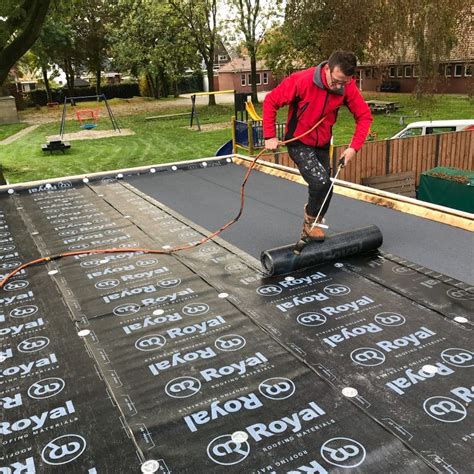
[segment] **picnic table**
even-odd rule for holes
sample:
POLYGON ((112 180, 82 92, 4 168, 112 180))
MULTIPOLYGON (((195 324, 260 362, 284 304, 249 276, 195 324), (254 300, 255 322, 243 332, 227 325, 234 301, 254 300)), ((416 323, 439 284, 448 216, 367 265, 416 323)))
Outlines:
POLYGON ((372 112, 380 112, 389 114, 399 109, 401 106, 399 102, 386 101, 378 100, 370 100, 366 102, 368 104, 371 111, 372 112))

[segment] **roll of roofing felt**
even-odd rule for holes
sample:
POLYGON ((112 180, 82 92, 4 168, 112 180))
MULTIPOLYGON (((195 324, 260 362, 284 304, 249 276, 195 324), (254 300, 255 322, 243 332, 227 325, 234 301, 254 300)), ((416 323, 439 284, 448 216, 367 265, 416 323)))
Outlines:
POLYGON ((288 273, 297 270, 328 262, 333 260, 374 250, 381 246, 383 239, 380 229, 377 226, 374 225, 355 230, 334 234, 327 237, 324 242, 310 242, 304 247, 299 255, 294 255, 295 244, 285 246, 263 251, 260 258, 264 270, 267 275, 279 275, 288 273))

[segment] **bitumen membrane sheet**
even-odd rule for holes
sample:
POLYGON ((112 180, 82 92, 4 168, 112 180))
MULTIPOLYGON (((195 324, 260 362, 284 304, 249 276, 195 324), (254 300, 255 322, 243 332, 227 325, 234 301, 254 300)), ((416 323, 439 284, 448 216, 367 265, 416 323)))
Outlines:
POLYGON ((473 471, 472 375, 472 310, 474 297, 469 272, 470 235, 440 224, 428 223, 336 196, 328 218, 333 232, 376 223, 385 234, 382 251, 338 260, 284 276, 264 277, 256 260, 261 250, 297 240, 306 187, 254 172, 247 186, 247 201, 243 217, 221 237, 196 248, 167 256, 126 250, 191 244, 230 220, 238 208, 238 192, 244 169, 221 160, 143 175, 44 185, 0 195, 0 275, 17 266, 39 256, 77 250, 85 253, 21 271, 0 290, 0 401, 2 405, 0 472, 19 473, 49 472, 106 473, 160 472, 187 473, 232 472, 280 473, 371 472, 469 472, 473 471), (410 229, 416 236, 416 249, 408 256, 402 239, 410 229), (89 255, 91 249, 121 247, 125 253, 89 255), (445 263, 444 245, 460 265, 445 263), (426 228, 432 231, 418 246, 426 228))

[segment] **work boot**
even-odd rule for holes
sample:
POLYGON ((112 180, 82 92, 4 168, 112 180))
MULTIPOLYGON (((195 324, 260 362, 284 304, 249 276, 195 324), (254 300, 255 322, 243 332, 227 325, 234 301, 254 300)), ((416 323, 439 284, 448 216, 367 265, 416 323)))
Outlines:
MULTIPOLYGON (((312 227, 317 217, 312 216, 307 213, 307 205, 305 205, 304 212, 304 222, 300 239, 304 240, 308 239, 313 241, 317 241, 321 242, 325 240, 325 234, 321 227, 316 226, 312 227)), ((317 221, 317 223, 322 223, 323 217, 320 216, 317 221)))

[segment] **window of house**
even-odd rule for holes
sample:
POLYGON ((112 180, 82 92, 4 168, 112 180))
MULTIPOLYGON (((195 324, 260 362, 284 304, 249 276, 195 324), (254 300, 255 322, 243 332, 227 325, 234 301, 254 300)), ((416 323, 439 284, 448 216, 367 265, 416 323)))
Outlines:
POLYGON ((419 77, 419 65, 414 65, 413 68, 413 77, 419 77))
POLYGON ((246 76, 245 74, 241 74, 241 86, 244 86, 248 85, 246 83, 246 76))
POLYGON ((265 72, 263 74, 263 84, 268 84, 268 74, 269 73, 265 72))
POLYGON ((261 85, 261 74, 259 73, 257 73, 257 78, 256 76, 257 82, 256 81, 257 85, 261 85))
POLYGON ((412 77, 412 67, 410 64, 409 66, 405 66, 404 71, 404 77, 408 78, 412 77))
POLYGON ((454 67, 454 77, 461 77, 462 75, 463 65, 461 64, 456 64, 454 67))
POLYGON ((218 57, 219 61, 225 61, 227 60, 227 56, 225 55, 219 55, 218 57))
POLYGON ((452 75, 452 65, 448 65, 450 64, 446 65, 445 66, 445 77, 451 77, 452 75))
POLYGON ((248 74, 247 77, 247 83, 250 87, 252 84, 251 74, 248 74))
POLYGON ((396 69, 395 66, 390 66, 389 69, 389 76, 390 78, 394 78, 396 73, 396 69))
POLYGON ((464 75, 467 77, 471 77, 472 75, 472 65, 468 64, 469 65, 465 65, 465 71, 464 75))
POLYGON ((402 76, 403 78, 403 66, 397 66, 397 77, 401 78, 402 76))

